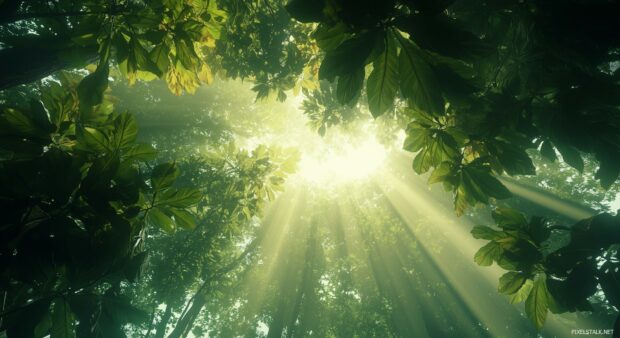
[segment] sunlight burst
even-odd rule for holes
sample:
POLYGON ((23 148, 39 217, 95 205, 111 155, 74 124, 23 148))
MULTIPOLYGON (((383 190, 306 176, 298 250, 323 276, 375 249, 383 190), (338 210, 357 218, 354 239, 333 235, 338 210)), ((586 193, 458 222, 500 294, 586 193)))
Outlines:
POLYGON ((347 143, 337 148, 330 143, 323 146, 318 153, 312 154, 304 154, 301 159, 298 172, 299 176, 310 183, 323 184, 345 183, 365 179, 378 169, 383 163, 387 153, 386 148, 374 139, 372 138, 360 144, 355 144, 347 143))

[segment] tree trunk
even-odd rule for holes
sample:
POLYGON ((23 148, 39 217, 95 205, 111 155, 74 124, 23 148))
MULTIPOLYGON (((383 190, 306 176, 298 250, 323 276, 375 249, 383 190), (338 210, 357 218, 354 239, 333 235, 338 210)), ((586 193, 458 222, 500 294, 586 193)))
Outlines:
POLYGON ((162 338, 165 336, 167 325, 171 316, 172 312, 171 310, 172 310, 170 305, 166 304, 166 307, 163 315, 162 318, 157 325, 156 332, 154 338, 162 338))
POLYGON ((31 46, 15 47, 0 50, 0 90, 39 80, 60 70, 73 67, 81 67, 96 60, 98 56, 96 46, 86 47, 77 47, 63 48, 62 44, 53 48, 46 46, 39 46, 34 42, 31 46))
POLYGON ((281 338, 284 328, 284 318, 286 310, 286 303, 281 300, 277 310, 277 312, 270 324, 269 327, 267 338, 281 338))
POLYGON ((192 304, 188 311, 178 320, 176 325, 172 333, 167 338, 178 338, 185 337, 189 331, 192 327, 198 315, 206 303, 206 299, 204 295, 199 291, 195 296, 193 300, 192 304))

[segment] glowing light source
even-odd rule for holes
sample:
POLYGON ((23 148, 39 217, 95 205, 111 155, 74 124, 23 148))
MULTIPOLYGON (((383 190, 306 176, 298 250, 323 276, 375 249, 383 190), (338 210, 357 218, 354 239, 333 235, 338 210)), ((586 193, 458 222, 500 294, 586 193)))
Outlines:
POLYGON ((383 163, 386 156, 386 148, 372 138, 359 144, 344 143, 338 147, 334 147, 333 143, 326 144, 318 151, 308 154, 304 154, 301 159, 298 173, 301 178, 311 183, 332 184, 350 182, 366 178, 372 173, 376 171, 383 163))

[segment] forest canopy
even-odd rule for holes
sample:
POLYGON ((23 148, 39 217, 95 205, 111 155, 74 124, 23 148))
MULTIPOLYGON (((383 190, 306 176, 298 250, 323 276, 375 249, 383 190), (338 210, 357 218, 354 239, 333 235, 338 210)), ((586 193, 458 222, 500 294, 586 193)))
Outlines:
POLYGON ((596 329, 601 336, 620 336, 620 216, 614 208, 620 208, 620 27, 617 23, 618 1, 326 0, 124 0, 46 1, 0 0, 0 248, 1 334, 7 337, 321 337, 566 336, 582 329, 596 329))

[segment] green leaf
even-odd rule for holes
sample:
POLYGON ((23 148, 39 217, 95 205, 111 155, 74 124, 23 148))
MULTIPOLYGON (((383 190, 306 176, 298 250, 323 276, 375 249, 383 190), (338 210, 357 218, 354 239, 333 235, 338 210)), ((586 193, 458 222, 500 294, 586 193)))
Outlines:
POLYGON ((498 238, 503 237, 503 233, 500 231, 495 230, 487 226, 474 226, 474 227, 471 231, 472 236, 477 239, 493 240, 498 238))
POLYGON ((169 54, 170 50, 166 43, 162 42, 156 46, 150 51, 149 56, 150 60, 154 63, 162 74, 168 71, 169 63, 169 54))
POLYGON ((347 37, 346 33, 347 29, 346 25, 342 22, 338 22, 337 24, 329 26, 323 23, 320 24, 313 33, 313 36, 321 50, 326 51, 332 50, 339 46, 347 37))
POLYGON ((490 266, 494 261, 498 260, 502 253, 501 246, 495 242, 491 241, 477 251, 474 257, 474 261, 481 266, 490 266))
POLYGON ((443 161, 445 162, 440 163, 430 175, 428 180, 428 184, 433 184, 439 182, 447 181, 449 179, 454 175, 452 163, 448 161, 443 161))
POLYGON ((443 115, 444 111, 444 102, 438 81, 430 66, 425 61, 421 50, 411 41, 400 36, 400 34, 396 33, 398 40, 400 41, 401 49, 399 60, 400 88, 404 97, 408 99, 413 106, 427 113, 435 115, 443 115))
POLYGON ((52 327, 50 333, 50 338, 68 338, 75 337, 74 328, 73 329, 74 321, 74 317, 69 305, 65 300, 61 298, 57 298, 54 302, 53 306, 52 323, 52 327))
POLYGON ((509 298, 509 302, 512 304, 517 304, 522 302, 526 300, 526 299, 529 295, 532 289, 533 285, 533 283, 531 279, 526 279, 517 292, 513 293, 509 298))
POLYGON ((175 181, 179 174, 179 169, 175 163, 164 163, 156 166, 153 170, 151 174, 151 181, 152 187, 156 190, 164 189, 172 185, 173 182, 175 181))
POLYGON ((6 108, 1 116, 3 120, 0 120, 0 134, 6 135, 17 136, 47 140, 49 139, 49 132, 41 128, 29 115, 32 115, 13 108, 6 108))
POLYGON ((168 216, 159 208, 153 208, 148 211, 146 218, 146 222, 152 226, 157 227, 163 230, 168 233, 173 233, 175 229, 175 225, 173 220, 168 216))
POLYGON ((76 135, 78 143, 77 146, 78 149, 100 153, 106 152, 110 147, 110 142, 107 136, 102 132, 94 128, 88 127, 78 127, 76 130, 76 135))
POLYGON ((500 277, 499 281, 498 290, 499 292, 504 294, 511 295, 519 291, 525 282, 527 278, 523 273, 519 272, 512 271, 506 273, 500 277))
POLYGON ((423 147, 413 160, 413 168, 416 173, 421 174, 425 173, 432 167, 436 166, 445 161, 452 161, 458 154, 458 147, 455 140, 448 134, 443 131, 437 130, 429 130, 427 135, 422 134, 422 136, 415 139, 406 140, 406 144, 409 149, 415 149, 420 142, 424 142, 423 147))
POLYGON ((547 311, 549 307, 548 298, 549 297, 546 285, 546 276, 540 274, 535 281, 531 291, 525 302, 525 311, 527 316, 534 324, 539 331, 542 328, 545 322, 547 315, 547 311))
MULTIPOLYGON (((134 58, 136 65, 140 70, 152 73, 158 77, 160 77, 163 75, 163 71, 158 64, 153 61, 150 56, 146 49, 143 47, 142 43, 139 39, 134 37, 131 41, 132 49, 130 55, 134 58)), ((164 50, 162 53, 166 51, 164 50)))
POLYGON ((121 113, 114 121, 114 128, 113 141, 115 148, 120 149, 125 148, 132 144, 135 140, 137 136, 138 129, 137 124, 133 115, 126 113, 121 113))
POLYGON ((155 159, 157 155, 157 150, 150 144, 141 143, 139 144, 134 144, 130 146, 125 150, 124 155, 127 159, 128 158, 139 161, 151 161, 155 159))
POLYGON ((416 123, 411 123, 407 129, 407 135, 404 142, 403 149, 412 152, 417 152, 430 143, 431 138, 432 134, 432 129, 427 128, 423 127, 416 123))
POLYGON ((82 79, 77 88, 78 99, 81 107, 91 107, 102 103, 104 91, 107 89, 108 85, 109 65, 100 65, 95 72, 92 73, 82 79))
POLYGON ((492 213, 492 217, 495 221, 499 227, 503 228, 512 229, 519 229, 524 227, 527 225, 527 221, 524 215, 518 211, 510 208, 497 207, 492 213))
POLYGON ((351 73, 339 76, 338 80, 336 93, 336 97, 338 101, 341 105, 345 105, 354 106, 358 99, 360 95, 363 86, 365 75, 364 67, 357 70, 351 73))
POLYGON ((376 118, 382 115, 388 110, 392 108, 394 100, 398 91, 398 58, 396 44, 390 36, 387 36, 385 50, 373 65, 373 69, 369 76, 366 87, 367 89, 368 104, 371 114, 376 118))
POLYGON ((492 154, 496 156, 505 171, 511 176, 518 175, 536 175, 536 170, 529 155, 523 149, 503 141, 496 141, 488 145, 492 154))
POLYGON ((203 195, 198 189, 190 188, 181 188, 177 189, 172 188, 165 190, 159 194, 155 205, 165 205, 177 208, 187 208, 193 206, 199 202, 203 195))
POLYGON ((183 228, 188 230, 192 230, 196 228, 197 225, 196 220, 192 213, 189 212, 185 210, 179 209, 172 209, 171 212, 177 225, 183 228))
POLYGON ((285 7, 292 17, 297 20, 301 22, 307 23, 312 22, 318 22, 322 20, 323 16, 322 12, 325 5, 324 0, 290 0, 285 7))
POLYGON ((45 134, 48 134, 54 131, 55 129, 50 120, 50 114, 44 106, 42 102, 38 100, 30 99, 30 117, 33 122, 38 128, 39 130, 45 134))
POLYGON ((462 169, 462 183, 465 187, 468 194, 469 194, 475 199, 483 203, 488 203, 488 197, 493 197, 499 199, 504 199, 513 196, 510 192, 501 182, 491 175, 489 171, 484 168, 478 168, 471 166, 467 166, 462 169))
POLYGON ((576 169, 581 173, 583 172, 584 168, 584 163, 582 158, 578 150, 572 146, 556 142, 555 146, 560 153, 564 162, 572 167, 576 169))
POLYGON ((327 52, 321 64, 319 71, 319 78, 332 81, 338 76, 349 75, 359 71, 368 63, 367 60, 373 49, 378 36, 376 31, 372 30, 358 35, 343 42, 336 49, 327 52))
POLYGON ((193 44, 188 43, 187 39, 175 39, 175 43, 177 54, 176 53, 177 58, 182 64, 186 69, 192 70, 197 64, 197 60, 198 58, 194 50, 193 44))

